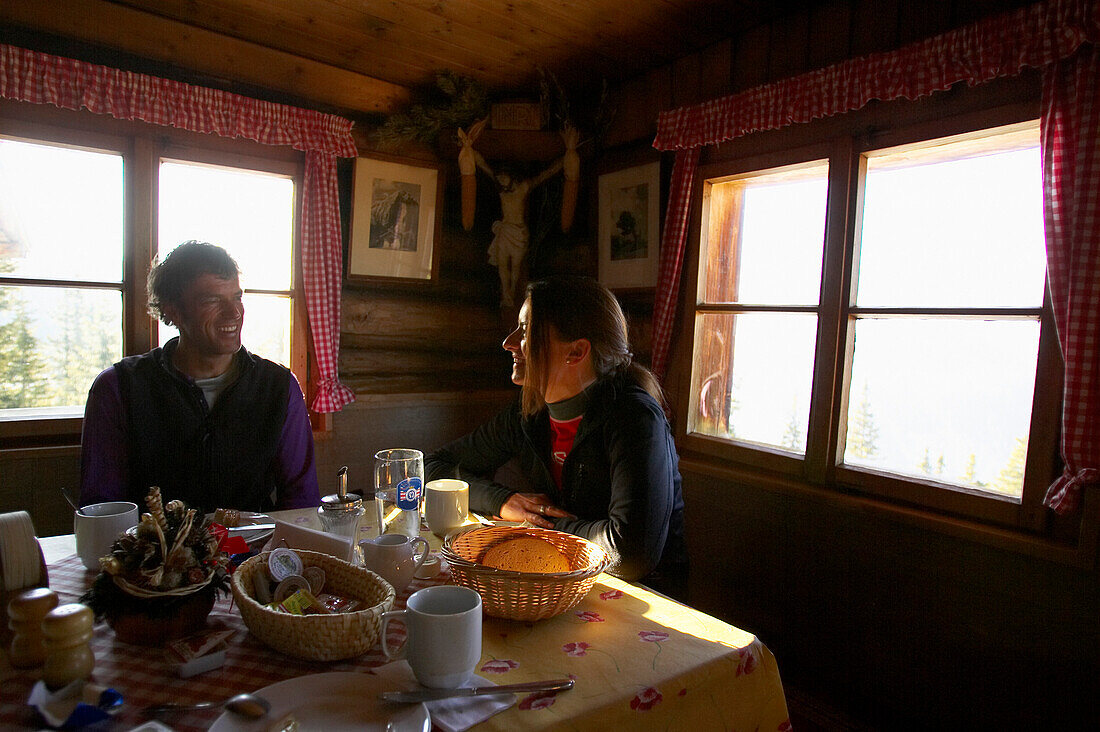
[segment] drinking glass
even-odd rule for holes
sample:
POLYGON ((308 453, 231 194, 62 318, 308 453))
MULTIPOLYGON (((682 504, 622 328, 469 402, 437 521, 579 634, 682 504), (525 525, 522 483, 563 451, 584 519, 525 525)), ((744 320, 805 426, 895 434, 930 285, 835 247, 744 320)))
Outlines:
POLYGON ((375 501, 380 536, 385 533, 399 533, 411 537, 419 537, 420 531, 424 471, 422 451, 413 449, 400 448, 381 450, 375 454, 375 501))

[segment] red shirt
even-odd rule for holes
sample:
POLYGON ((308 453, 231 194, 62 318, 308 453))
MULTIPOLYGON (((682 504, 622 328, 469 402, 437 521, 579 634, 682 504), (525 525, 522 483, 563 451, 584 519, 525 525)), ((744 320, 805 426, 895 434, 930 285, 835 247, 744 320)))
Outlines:
POLYGON ((551 473, 556 485, 560 489, 562 485, 562 471, 565 460, 572 447, 583 415, 569 420, 557 420, 550 416, 551 448, 551 458, 550 465, 551 473))

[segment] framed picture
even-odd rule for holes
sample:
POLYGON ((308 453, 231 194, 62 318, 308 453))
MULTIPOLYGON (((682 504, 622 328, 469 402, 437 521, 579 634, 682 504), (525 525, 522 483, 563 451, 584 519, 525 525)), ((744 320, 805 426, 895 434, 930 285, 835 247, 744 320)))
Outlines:
POLYGON ((656 288, 659 264, 659 245, 661 233, 659 205, 660 163, 654 162, 600 175, 598 184, 599 210, 598 240, 599 252, 599 281, 611 289, 656 288))
POLYGON ((424 162, 393 158, 356 158, 354 169, 347 275, 349 279, 394 279, 416 281, 430 281, 438 275, 442 182, 439 166, 424 162))

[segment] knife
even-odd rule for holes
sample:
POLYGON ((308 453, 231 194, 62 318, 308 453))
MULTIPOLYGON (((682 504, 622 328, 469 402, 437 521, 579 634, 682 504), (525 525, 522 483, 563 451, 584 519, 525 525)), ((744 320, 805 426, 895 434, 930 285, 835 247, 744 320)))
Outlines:
POLYGON ((256 524, 233 527, 229 527, 227 530, 230 535, 253 532, 253 531, 272 530, 276 527, 274 523, 265 523, 263 524, 256 524))
POLYGON ((554 680, 508 685, 457 688, 453 689, 423 689, 404 691, 382 692, 381 697, 384 701, 407 703, 419 703, 448 698, 457 697, 487 696, 508 693, 538 692, 551 691, 563 691, 573 688, 575 681, 567 678, 554 680))

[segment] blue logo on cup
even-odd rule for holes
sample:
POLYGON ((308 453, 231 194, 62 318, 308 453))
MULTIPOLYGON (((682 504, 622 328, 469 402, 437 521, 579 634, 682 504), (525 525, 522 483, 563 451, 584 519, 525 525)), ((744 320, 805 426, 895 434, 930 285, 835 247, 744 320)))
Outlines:
POLYGON ((397 487, 397 504, 399 508, 407 510, 418 510, 422 493, 422 480, 418 477, 410 477, 400 482, 397 487))

